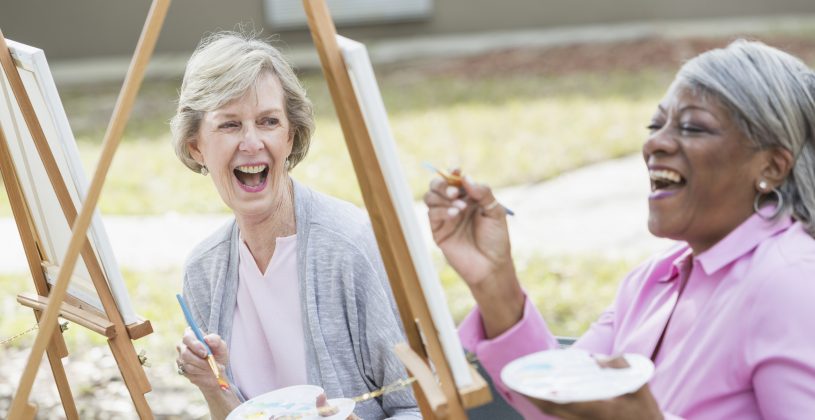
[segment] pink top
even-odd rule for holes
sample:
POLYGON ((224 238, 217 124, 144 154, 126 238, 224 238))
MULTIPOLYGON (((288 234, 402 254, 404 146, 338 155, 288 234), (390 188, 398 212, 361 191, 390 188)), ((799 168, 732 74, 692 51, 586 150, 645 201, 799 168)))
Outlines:
POLYGON ((245 397, 251 398, 278 388, 307 383, 304 337, 299 284, 296 260, 296 235, 277 238, 275 250, 264 275, 259 269, 245 243, 240 239, 237 305, 235 309, 230 346, 230 360, 235 382, 245 397))
MULTIPOLYGON (((712 248, 694 258, 687 244, 681 244, 637 268, 624 279, 613 303, 574 346, 601 354, 638 353, 650 358, 664 329, 665 335, 655 363, 656 370, 649 386, 667 418, 718 419, 800 419, 815 416, 815 243, 806 232, 801 224, 786 218, 773 224, 754 215, 712 248), (684 274, 690 275, 680 298, 676 300, 684 274), (673 315, 666 331, 665 326, 672 311, 673 315)), ((533 305, 527 300, 522 320, 501 336, 485 340, 480 314, 476 308, 462 323, 458 332, 465 347, 475 352, 505 398, 527 418, 546 418, 521 395, 509 392, 500 380, 500 370, 509 362, 521 356, 557 346, 556 340, 533 305)))

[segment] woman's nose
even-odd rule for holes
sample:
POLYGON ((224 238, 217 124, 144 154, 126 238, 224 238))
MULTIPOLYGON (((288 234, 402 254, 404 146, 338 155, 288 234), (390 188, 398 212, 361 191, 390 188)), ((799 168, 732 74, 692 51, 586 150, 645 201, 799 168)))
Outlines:
POLYGON ((250 127, 245 130, 244 137, 241 142, 239 147, 241 151, 252 153, 256 153, 264 148, 264 144, 262 140, 259 135, 258 131, 254 127, 250 127))
POLYGON ((676 138, 673 135, 673 133, 669 126, 664 126, 650 133, 642 148, 643 154, 646 159, 650 156, 658 154, 671 154, 677 151, 678 145, 676 138))

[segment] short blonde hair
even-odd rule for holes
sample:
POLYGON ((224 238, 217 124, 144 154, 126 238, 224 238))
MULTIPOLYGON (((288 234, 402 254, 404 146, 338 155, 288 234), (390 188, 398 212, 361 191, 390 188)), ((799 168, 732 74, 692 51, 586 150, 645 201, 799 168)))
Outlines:
POLYGON ((202 166, 192 158, 188 146, 198 133, 204 113, 216 110, 246 93, 260 77, 268 73, 277 76, 283 88, 286 115, 290 123, 290 134, 293 138, 293 148, 288 160, 290 169, 296 166, 307 154, 314 129, 313 107, 291 66, 277 49, 267 43, 252 36, 236 32, 224 31, 209 35, 202 40, 188 61, 179 95, 177 112, 170 122, 173 146, 177 156, 187 167, 196 172, 200 172, 202 166))

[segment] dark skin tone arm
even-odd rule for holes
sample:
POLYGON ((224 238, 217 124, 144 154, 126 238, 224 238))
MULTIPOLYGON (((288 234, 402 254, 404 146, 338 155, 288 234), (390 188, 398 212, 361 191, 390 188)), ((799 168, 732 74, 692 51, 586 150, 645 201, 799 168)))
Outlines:
MULTIPOLYGON (((495 198, 490 188, 485 185, 478 184, 465 177, 460 188, 449 184, 442 178, 434 179, 424 200, 428 207, 428 214, 434 240, 442 251, 450 265, 458 272, 469 288, 479 307, 487 339, 497 337, 519 322, 523 315, 525 297, 519 282, 512 258, 505 210, 499 205, 493 205, 495 198)), ((545 413, 566 419, 660 419, 664 417, 646 384, 636 392, 609 400, 566 404, 560 404, 529 398, 532 403, 545 413)))

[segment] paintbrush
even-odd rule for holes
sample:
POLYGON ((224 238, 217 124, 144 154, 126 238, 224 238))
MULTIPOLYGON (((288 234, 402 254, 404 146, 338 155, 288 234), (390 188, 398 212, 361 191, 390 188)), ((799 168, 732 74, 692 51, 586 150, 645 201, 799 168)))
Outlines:
MULTIPOLYGON (((464 194, 463 187, 463 176, 460 169, 454 169, 448 173, 437 168, 428 162, 424 161, 422 164, 424 168, 439 175, 450 185, 459 188, 461 194, 464 194)), ((514 212, 505 206, 499 204, 504 210, 507 215, 514 216, 514 212)))
POLYGON ((206 359, 217 380, 219 385, 222 390, 229 390, 229 383, 221 377, 219 369, 212 353, 211 349, 206 342, 201 331, 195 322, 187 305, 182 295, 176 294, 177 298, 188 324, 199 341, 204 345, 207 352, 206 359))

